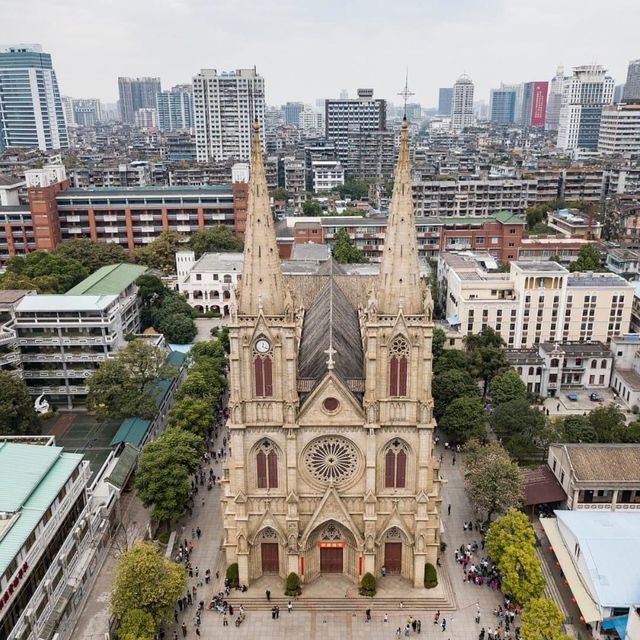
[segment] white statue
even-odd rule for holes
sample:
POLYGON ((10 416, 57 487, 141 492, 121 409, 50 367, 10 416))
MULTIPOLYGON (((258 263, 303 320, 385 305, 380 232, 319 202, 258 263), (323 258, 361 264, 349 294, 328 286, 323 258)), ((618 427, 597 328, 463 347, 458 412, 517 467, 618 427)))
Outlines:
POLYGON ((37 397, 34 403, 34 410, 40 414, 44 414, 48 413, 50 409, 50 404, 46 400, 43 393, 37 397))

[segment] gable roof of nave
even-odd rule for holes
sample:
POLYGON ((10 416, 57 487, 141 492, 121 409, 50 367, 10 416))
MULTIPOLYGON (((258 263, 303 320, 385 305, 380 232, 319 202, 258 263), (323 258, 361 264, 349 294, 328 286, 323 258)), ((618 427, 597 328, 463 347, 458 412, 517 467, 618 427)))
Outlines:
POLYGON ((334 282, 355 310, 366 307, 369 291, 377 281, 377 277, 373 275, 342 275, 334 272, 333 276, 317 274, 311 275, 285 275, 284 279, 291 293, 295 308, 302 307, 308 310, 332 276, 334 282))

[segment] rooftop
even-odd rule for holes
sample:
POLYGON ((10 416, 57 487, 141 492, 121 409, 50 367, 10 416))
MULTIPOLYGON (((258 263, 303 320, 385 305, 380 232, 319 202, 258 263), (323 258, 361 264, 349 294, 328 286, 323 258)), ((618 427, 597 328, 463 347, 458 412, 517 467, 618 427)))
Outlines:
POLYGON ((42 295, 29 295, 22 298, 16 307, 16 312, 72 312, 95 311, 102 311, 118 300, 118 295, 92 295, 44 294, 42 295))
POLYGON ((633 285, 618 275, 611 273, 574 273, 568 277, 568 285, 574 287, 602 288, 617 287, 632 288, 633 285))
POLYGON ((640 444, 582 444, 565 444, 553 445, 564 449, 574 471, 576 479, 581 482, 627 482, 640 483, 640 444))
POLYGON ((13 304, 18 301, 26 295, 33 292, 29 290, 16 290, 8 289, 6 290, 0 290, 0 304, 13 304))
POLYGON ((562 343, 548 342, 541 343, 540 348, 548 354, 556 349, 569 356, 581 356, 586 357, 590 356, 607 357, 612 357, 611 350, 603 343, 598 341, 588 342, 571 341, 562 343))
POLYGON ((514 349, 512 350, 506 350, 505 354, 508 362, 513 366, 522 365, 531 365, 538 366, 544 364, 544 360, 535 349, 514 349))
POLYGON ((244 256, 242 252, 229 252, 227 253, 204 253, 195 263, 191 269, 192 272, 229 272, 236 271, 241 273, 242 271, 244 256))
POLYGON ((330 249, 328 245, 313 243, 306 243, 302 244, 295 244, 292 249, 291 258, 293 260, 318 261, 318 262, 325 261, 330 257, 330 249))
POLYGON ((165 186, 107 187, 75 188, 66 189, 57 194, 56 198, 69 198, 94 196, 132 196, 161 195, 190 196, 220 194, 231 194, 231 184, 223 184, 219 185, 187 186, 165 186))
POLYGON ((129 287, 140 275, 144 274, 147 270, 146 266, 121 263, 102 267, 64 294, 68 296, 93 295, 119 295, 129 287))
POLYGON ((553 272, 568 273, 567 269, 556 262, 548 261, 532 262, 534 261, 515 261, 510 264, 517 266, 517 268, 526 273, 539 272, 553 272))

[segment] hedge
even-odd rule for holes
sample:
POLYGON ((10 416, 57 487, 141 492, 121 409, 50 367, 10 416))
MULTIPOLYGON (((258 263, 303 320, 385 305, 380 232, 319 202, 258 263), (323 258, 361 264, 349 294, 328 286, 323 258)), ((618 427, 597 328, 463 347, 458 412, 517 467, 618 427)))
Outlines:
POLYGON ((376 594, 376 579, 371 573, 367 572, 364 575, 361 581, 359 591, 360 595, 372 597, 376 594))
POLYGON ((437 577, 437 573, 435 568, 431 563, 426 563, 424 571, 424 588, 429 589, 436 587, 438 583, 437 577))
POLYGON ((300 579, 297 573, 291 572, 287 577, 286 581, 285 590, 285 596, 296 596, 300 595, 301 591, 300 583, 300 579))
POLYGON ((228 566, 226 573, 226 577, 229 581, 229 585, 232 589, 239 585, 239 570, 238 563, 233 563, 228 566))

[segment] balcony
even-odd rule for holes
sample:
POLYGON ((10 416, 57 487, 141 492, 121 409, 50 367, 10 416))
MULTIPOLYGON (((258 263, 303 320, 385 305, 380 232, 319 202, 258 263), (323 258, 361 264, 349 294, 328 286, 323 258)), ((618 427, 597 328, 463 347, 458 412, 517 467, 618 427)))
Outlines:
POLYGON ((28 388, 31 395, 51 394, 62 395, 84 395, 88 394, 89 388, 88 386, 33 386, 28 388))

